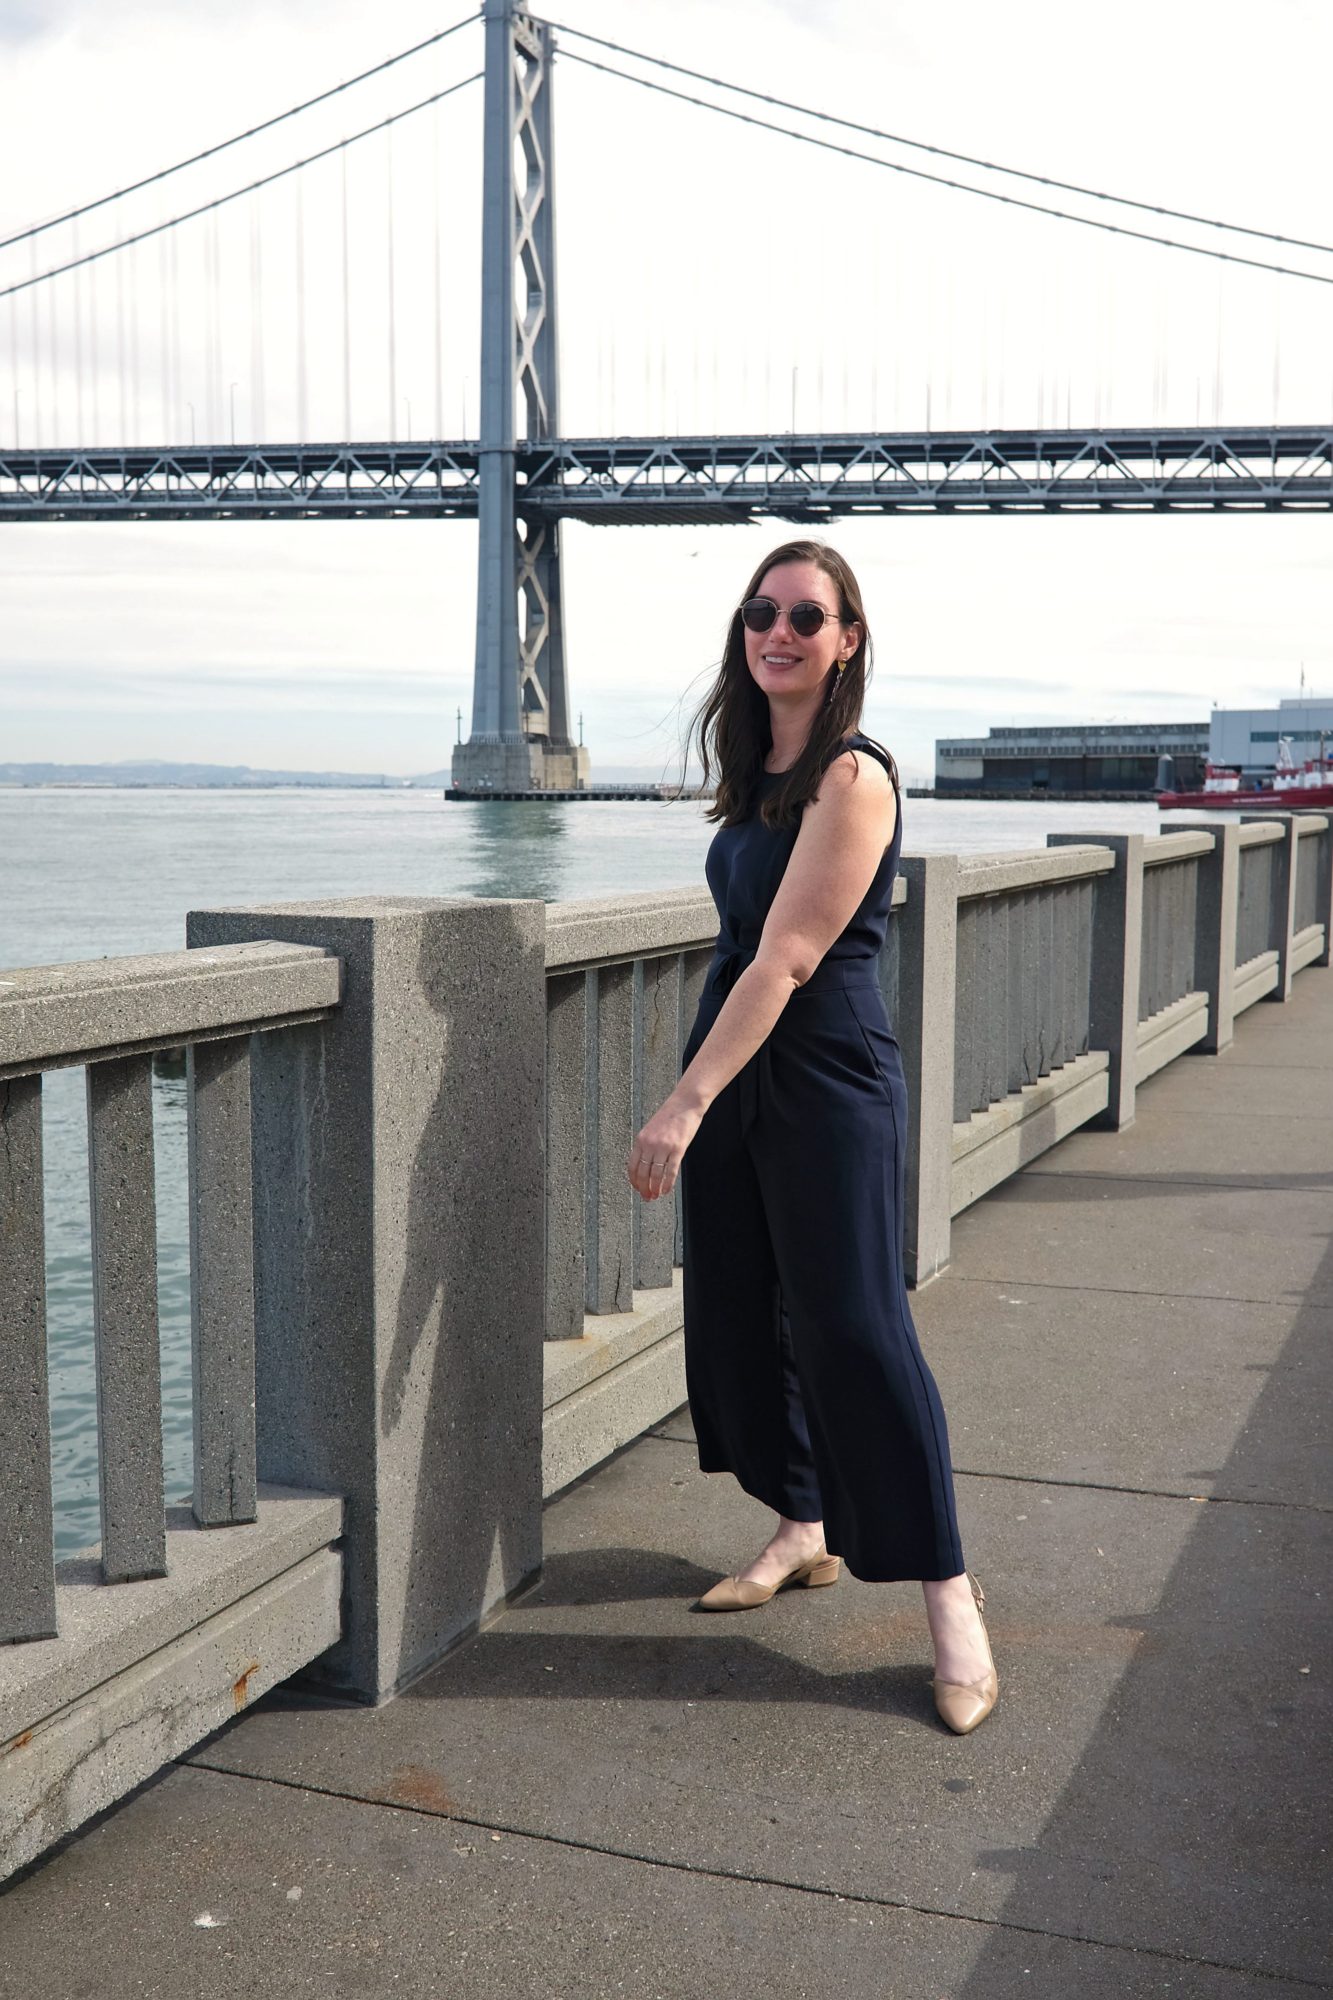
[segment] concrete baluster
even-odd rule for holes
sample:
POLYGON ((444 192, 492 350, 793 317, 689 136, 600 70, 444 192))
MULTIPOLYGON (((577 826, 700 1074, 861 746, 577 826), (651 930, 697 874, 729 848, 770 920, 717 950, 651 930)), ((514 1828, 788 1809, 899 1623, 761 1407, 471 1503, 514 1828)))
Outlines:
POLYGON ((633 1133, 634 966, 632 962, 599 966, 594 973, 589 1144, 591 1183, 589 1193, 588 1310, 595 1313, 615 1313, 633 1310, 633 1201, 638 1200, 625 1172, 633 1133))
POLYGON ((1207 831, 1215 837, 1212 853, 1198 858, 1195 947, 1195 979, 1209 1001, 1207 1034, 1192 1046, 1192 1053, 1217 1053, 1231 1045, 1234 1031, 1234 1003, 1240 850, 1238 823, 1231 821, 1171 821, 1170 831, 1207 831))
POLYGON ((545 1096, 547 1183, 546 1208, 546 1339, 577 1339, 583 1337, 587 1282, 587 1221, 590 974, 581 968, 569 973, 551 973, 547 979, 546 1030, 547 1071, 545 1096))
POLYGON ((53 1549, 53 1522, 46 1335, 41 1103, 41 1077, 37 1074, 0 1082, 0 1563, 0 1642, 36 1640, 57 1636, 53 1549))
MULTIPOLYGON (((979 943, 978 903, 973 899, 955 902, 955 967, 954 1102, 953 1117, 965 1119, 977 1105, 980 1085, 980 1067, 977 1054, 978 1038, 972 1030, 978 1006, 977 962, 979 943)), ((900 941, 907 935, 904 904, 894 919, 894 929, 900 941)))
MULTIPOLYGON (((680 971, 678 985, 677 1047, 676 1081, 684 1071, 683 1054, 698 1012, 713 951, 709 948, 683 951, 680 955, 680 971)), ((684 1265, 684 1233, 682 1183, 678 1176, 673 1198, 674 1231, 673 1240, 673 1264, 684 1265)))
POLYGON ((1317 842, 1317 856, 1309 855, 1310 862, 1317 870, 1315 901, 1316 909, 1315 920, 1323 926, 1323 943, 1321 951, 1310 963, 1319 966, 1329 966, 1333 961, 1333 808, 1325 816, 1325 826, 1314 838, 1317 842))
POLYGON ((202 1527, 255 1521, 258 1506, 255 1443, 254 1284, 250 1039, 241 1037, 194 1044, 187 1052, 187 1075, 194 1462, 193 1513, 202 1527))
POLYGON ((908 1281, 918 1288, 947 1267, 950 1252, 955 1074, 955 993, 958 899, 958 859, 949 855, 902 855, 899 871, 907 885, 907 898, 891 919, 898 929, 899 996, 894 1031, 899 1042, 909 1102, 904 1227, 904 1264, 908 1281))
POLYGON ((1111 849, 1117 858, 1115 868, 1095 878, 1088 978, 1088 1047, 1108 1051, 1108 1104, 1089 1123, 1116 1129, 1133 1122, 1137 1069, 1143 914, 1143 833, 1047 833, 1047 846, 1091 844, 1111 849))
POLYGON ((108 1584, 166 1575, 166 1563, 151 1055, 134 1055, 87 1065, 88 1115, 102 1574, 108 1584))
MULTIPOLYGON (((643 959, 642 974, 637 1101, 632 1125, 636 1130, 666 1099, 679 1081, 678 1036, 682 966, 681 953, 643 959)), ((646 1287, 671 1286, 674 1257, 675 1217, 674 1201, 664 1197, 647 1202, 634 1194, 631 1209, 635 1230, 634 1283, 646 1287)), ((627 1185, 628 1141, 620 1167, 627 1185)))
POLYGON ((1001 899, 999 914, 1003 916, 1006 938, 1006 982, 998 997, 1002 1003, 999 1010, 1004 1024, 1004 1080, 1006 1093, 1018 1090, 1029 1080, 1025 1065, 1025 1037, 1024 995, 1028 953, 1026 924, 1027 898, 1022 892, 1012 892, 1001 899))
POLYGON ((1297 856, 1297 817, 1293 812, 1276 812, 1269 813, 1241 813, 1240 822, 1275 821, 1283 828, 1283 838, 1275 849, 1270 931, 1268 946, 1278 953, 1277 981, 1263 997, 1275 1001, 1287 1001, 1291 996, 1293 976, 1291 951, 1295 928, 1297 856))

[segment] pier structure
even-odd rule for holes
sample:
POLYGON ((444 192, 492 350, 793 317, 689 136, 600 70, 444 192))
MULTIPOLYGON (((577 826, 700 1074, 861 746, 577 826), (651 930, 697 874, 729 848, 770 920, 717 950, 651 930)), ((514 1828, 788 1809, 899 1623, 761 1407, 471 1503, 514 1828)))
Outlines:
MULTIPOLYGON (((716 936, 708 895, 683 889, 570 902, 388 898, 194 912, 182 953, 7 972, 0 981, 0 1372, 0 1874, 13 1872, 283 1681, 353 1704, 388 1703, 541 1578, 544 1504, 683 1404, 680 1200, 642 1204, 624 1171, 633 1133, 674 1085, 716 936), (72 1064, 87 1070, 102 1535, 99 1547, 56 1565, 47 1406, 41 1075, 72 1064), (188 1048, 194 1476, 190 1505, 165 1504, 160 1430, 151 1071, 155 1051, 188 1048)), ((1288 1001, 1298 972, 1328 963, 1333 907, 1333 821, 1314 812, 1172 826, 1165 834, 1051 835, 1045 848, 999 855, 904 855, 879 970, 911 1097, 904 1225, 907 1276, 919 1291, 949 1269, 955 1219, 1077 1130, 1124 1131, 1143 1083, 1179 1058, 1227 1051, 1237 1017, 1258 1001, 1288 1001)))
POLYGON ((761 1518, 732 1482, 699 1474, 683 1390, 676 1216, 631 1200, 622 1167, 634 1121, 667 1089, 711 939, 703 899, 685 892, 557 905, 385 899, 193 915, 185 953, 6 974, 0 993, 3 1499, 0 1790, 6 1970, 32 1996, 138 1992, 385 1990, 711 1995, 742 1974, 782 1996, 822 1991, 832 1965, 849 2000, 940 1991, 960 2000, 1071 1992, 1295 2000, 1328 1980, 1319 1849, 1326 1786, 1311 1747, 1326 1736, 1322 1410, 1332 1307, 1326 1179, 1333 1082, 1332 824, 1313 812, 1120 837, 1072 836, 1020 855, 907 857, 881 966, 910 1078, 909 1218, 915 1318, 946 1403, 968 1560, 982 1576, 1002 1692, 994 1717, 964 1746, 933 1719, 924 1614, 914 1582, 787 1594, 749 1619, 690 1619, 691 1600, 761 1537, 761 1518), (42 1330, 40 1075, 63 1063, 88 1065, 102 1459, 102 1546, 51 1567, 42 1330), (192 1506, 163 1511, 155 1449, 151 1127, 145 1104, 153 1049, 188 1043, 196 1476, 192 1506))

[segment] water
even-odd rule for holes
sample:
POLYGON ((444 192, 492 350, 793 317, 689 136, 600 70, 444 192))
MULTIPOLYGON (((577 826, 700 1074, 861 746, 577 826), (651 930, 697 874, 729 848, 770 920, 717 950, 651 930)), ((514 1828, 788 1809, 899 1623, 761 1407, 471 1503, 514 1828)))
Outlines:
MULTIPOLYGON (((575 804, 447 803, 436 793, 402 790, 142 791, 0 788, 0 855, 3 859, 0 967, 11 968, 184 948, 184 915, 192 908, 376 894, 536 897, 550 901, 686 886, 703 889, 705 852, 714 832, 699 801, 575 804)), ((50 1073, 44 1091, 49 1362, 57 1559, 95 1545, 99 1534, 84 1072, 70 1069, 50 1073)), ((192 1481, 185 1099, 184 1076, 157 1075, 154 1088, 164 1460, 168 1500, 188 1500, 192 1481)), ((908 852, 988 851, 1045 846, 1046 830, 1159 832, 1173 819, 1146 804, 948 802, 905 799, 904 842, 908 852)))

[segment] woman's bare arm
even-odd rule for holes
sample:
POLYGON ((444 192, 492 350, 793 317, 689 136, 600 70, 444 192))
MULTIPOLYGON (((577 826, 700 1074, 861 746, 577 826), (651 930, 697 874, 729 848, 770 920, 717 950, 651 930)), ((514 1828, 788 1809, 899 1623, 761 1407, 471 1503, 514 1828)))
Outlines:
POLYGON ((755 959, 741 972, 703 1043, 680 1080, 678 1091, 683 1102, 703 1111, 765 1041, 794 991, 806 982, 862 903, 893 835, 897 808, 892 785, 885 767, 866 752, 852 752, 833 760, 805 811, 793 851, 765 921, 755 959))
POLYGON ((669 1097, 637 1135, 628 1166, 631 1183, 648 1199, 672 1189, 682 1156, 709 1105, 767 1039, 793 992, 808 979, 864 900, 895 829, 897 804, 885 767, 866 752, 842 753, 827 769, 815 797, 808 803, 785 872, 767 916, 754 960, 740 973, 706 1037, 669 1097))

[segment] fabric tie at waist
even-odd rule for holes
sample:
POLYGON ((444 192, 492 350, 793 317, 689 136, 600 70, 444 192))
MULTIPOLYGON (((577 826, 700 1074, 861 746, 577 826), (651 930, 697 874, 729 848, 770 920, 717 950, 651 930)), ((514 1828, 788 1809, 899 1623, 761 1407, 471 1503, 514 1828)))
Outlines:
MULTIPOLYGON (((748 1133, 763 1097, 768 1098, 773 1089, 772 1064, 772 1038, 771 1033, 736 1075, 739 1098, 741 1135, 748 1133)), ((869 985, 879 989, 877 962, 873 957, 823 959, 809 978, 794 992, 793 1000, 802 993, 840 987, 869 985)), ((757 956, 754 948, 719 949, 706 983, 706 991, 724 1001, 740 974, 757 956)))

